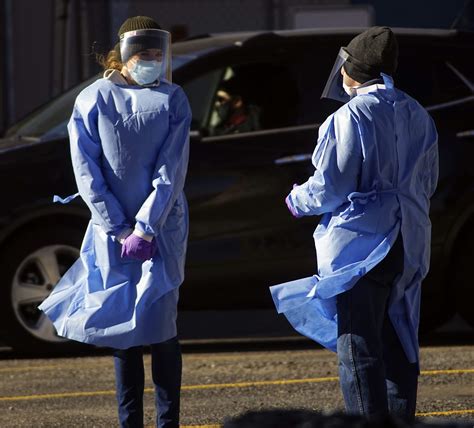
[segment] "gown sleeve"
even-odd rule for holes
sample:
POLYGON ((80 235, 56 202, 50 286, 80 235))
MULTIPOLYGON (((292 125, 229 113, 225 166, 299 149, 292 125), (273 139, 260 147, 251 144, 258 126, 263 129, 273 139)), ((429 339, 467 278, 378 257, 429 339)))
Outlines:
POLYGON ((427 183, 427 193, 429 198, 432 197, 436 189, 439 177, 439 163, 438 140, 438 136, 434 122, 430 117, 429 130, 427 133, 430 139, 435 141, 427 152, 426 157, 426 166, 425 171, 428 176, 426 181, 427 183))
POLYGON ((116 236, 131 227, 118 200, 111 192, 104 178, 101 167, 102 148, 98 128, 98 114, 96 104, 90 105, 78 99, 75 104, 71 118, 68 124, 72 164, 79 193, 91 211, 95 220, 99 222, 101 227, 107 234, 116 236))
POLYGON ((357 190, 362 160, 362 148, 360 140, 359 127, 355 118, 350 114, 349 109, 339 111, 328 119, 328 123, 321 126, 322 132, 319 136, 317 146, 313 156, 313 164, 316 169, 313 175, 303 184, 295 187, 289 195, 288 200, 298 216, 319 215, 333 211, 347 201, 348 195, 357 190))
POLYGON ((187 98, 182 89, 178 88, 171 98, 170 107, 170 123, 168 136, 158 156, 152 180, 153 190, 141 207, 136 216, 136 222, 135 229, 142 234, 156 236, 168 215, 184 186, 187 170, 189 155, 189 135, 191 119, 191 110, 187 98))

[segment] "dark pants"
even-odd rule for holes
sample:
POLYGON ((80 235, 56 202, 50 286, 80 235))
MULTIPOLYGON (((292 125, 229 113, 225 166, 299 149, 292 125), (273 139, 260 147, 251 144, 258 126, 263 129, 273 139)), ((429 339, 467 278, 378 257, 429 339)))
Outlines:
POLYGON ((388 301, 394 281, 403 269, 403 246, 400 236, 386 258, 370 272, 359 280, 352 289, 338 296, 337 302, 338 322, 338 330, 337 351, 339 362, 340 383, 347 411, 351 413, 360 414, 370 417, 382 416, 389 413, 408 421, 414 420, 416 403, 418 372, 418 365, 409 363, 387 313, 388 301))
MULTIPOLYGON (((156 425, 161 428, 179 428, 180 394, 182 363, 180 345, 176 337, 165 342, 151 345, 151 357, 152 379, 155 387, 156 425)), ((120 426, 130 428, 143 427, 144 366, 143 361, 143 347, 134 347, 126 350, 114 350, 114 357, 116 380, 116 391, 120 426)))

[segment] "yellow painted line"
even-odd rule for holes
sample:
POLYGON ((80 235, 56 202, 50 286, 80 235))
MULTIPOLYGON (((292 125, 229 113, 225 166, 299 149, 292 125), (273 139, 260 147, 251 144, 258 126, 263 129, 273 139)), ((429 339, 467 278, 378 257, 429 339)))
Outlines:
POLYGON ((474 413, 474 409, 468 409, 464 410, 460 410, 446 411, 428 412, 424 412, 416 413, 416 416, 421 417, 443 416, 458 415, 468 414, 472 414, 474 413))
POLYGON ((109 368, 113 369, 113 363, 107 363, 100 364, 102 363, 96 363, 92 364, 86 363, 79 365, 72 363, 65 365, 41 365, 35 366, 13 367, 4 367, 0 368, 0 373, 17 372, 24 372, 42 370, 57 370, 63 371, 69 369, 77 370, 79 368, 89 369, 92 368, 109 368))
MULTIPOLYGON (((0 373, 5 372, 5 373, 14 372, 30 371, 45 370, 57 370, 59 369, 64 370, 64 366, 54 365, 45 365, 41 366, 14 367, 0 368, 0 373)), ((433 375, 454 374, 473 373, 474 369, 449 369, 445 370, 429 370, 421 371, 421 375, 433 375)), ((105 367, 111 367, 110 364, 94 364, 94 366, 105 367)), ((77 369, 77 365, 70 368, 77 369)), ((87 363, 85 366, 90 367, 87 363)), ((310 378, 308 381, 312 381, 310 378)))
MULTIPOLYGON (((20 367, 6 367, 0 368, 0 373, 19 372, 25 372, 43 370, 64 370, 68 368, 77 369, 77 365, 66 364, 68 365, 44 365, 20 367)), ((452 374, 469 373, 474 372, 474 369, 461 369, 459 370, 453 369, 451 370, 426 370, 421 372, 422 375, 433 375, 452 374)), ((93 364, 86 363, 82 365, 85 367, 112 367, 109 362, 97 362, 93 364)), ((221 359, 225 360, 240 359, 241 357, 234 355, 225 355, 211 358, 213 359, 221 359)), ((191 355, 192 356, 185 356, 185 359, 198 359, 203 357, 191 355)), ((313 351, 298 351, 302 354, 313 351)), ((210 360, 210 358, 205 360, 210 360)))
POLYGON ((26 367, 5 367, 0 369, 0 373, 22 372, 28 372, 40 370, 64 370, 65 366, 28 366, 26 367))
POLYGON ((474 373, 474 369, 448 369, 446 370, 429 370, 421 371, 421 375, 434 375, 453 374, 457 374, 474 373))
POLYGON ((36 366, 18 367, 0 368, 0 373, 3 372, 15 372, 28 371, 47 370, 51 370, 60 368, 60 367, 53 365, 49 365, 51 366, 44 365, 46 366, 36 366))
MULTIPOLYGON (((0 397, 0 402, 5 401, 21 401, 41 399, 67 398, 74 397, 79 397, 88 396, 86 397, 94 396, 115 395, 115 390, 104 390, 102 391, 95 391, 73 392, 58 393, 44 394, 39 394, 19 396, 10 396, 0 397)), ((149 392, 154 391, 150 388, 148 388, 149 392)))
MULTIPOLYGON (((261 381, 253 381, 233 383, 220 383, 192 385, 183 385, 181 391, 192 390, 221 389, 234 388, 242 388, 266 386, 277 385, 285 385, 311 383, 333 382, 338 381, 338 377, 332 377, 307 378, 299 379, 289 379, 261 381)), ((23 396, 0 397, 0 402, 5 401, 20 401, 40 399, 65 398, 87 396, 92 396, 115 395, 115 390, 103 390, 101 391, 67 392, 61 393, 25 395, 23 396)), ((428 376, 448 374, 457 374, 474 373, 474 369, 450 369, 448 370, 434 370, 422 371, 422 376, 428 376)), ((154 391, 153 388, 146 388, 145 392, 149 393, 154 391)))
MULTIPOLYGON (((337 377, 321 377, 319 378, 289 379, 284 380, 264 381, 241 382, 237 383, 208 384, 183 386, 181 390, 192 390, 222 388, 242 388, 258 386, 277 385, 284 385, 308 383, 333 382, 340 379, 337 377)), ((427 376, 449 374, 455 374, 474 373, 474 369, 450 369, 448 370, 429 370, 420 372, 423 376, 427 376)))
MULTIPOLYGON (((192 385, 183 385, 181 388, 182 391, 191 390, 199 390, 224 388, 242 388, 269 385, 283 385, 290 384, 313 383, 335 381, 339 379, 336 377, 326 377, 324 378, 292 379, 288 380, 262 381, 231 383, 212 384, 192 385)), ((66 398, 88 396, 94 396, 115 395, 115 390, 104 390, 100 391, 68 392, 62 393, 40 394, 26 395, 22 396, 0 397, 0 402, 5 401, 21 401, 41 399, 66 398)), ((145 393, 150 393, 154 392, 154 388, 145 388, 145 393)))
POLYGON ((294 384, 311 383, 330 382, 337 381, 339 377, 323 377, 319 378, 292 379, 284 380, 262 381, 256 381, 233 383, 212 384, 194 385, 183 386, 181 390, 198 390, 202 389, 233 388, 242 388, 263 386, 272 385, 285 385, 294 384))

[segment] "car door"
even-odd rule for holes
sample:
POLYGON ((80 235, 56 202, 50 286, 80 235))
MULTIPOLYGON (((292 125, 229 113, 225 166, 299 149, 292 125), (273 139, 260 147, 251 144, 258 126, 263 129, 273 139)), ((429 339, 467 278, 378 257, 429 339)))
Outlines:
MULTIPOLYGON (((458 265, 462 260, 465 246, 464 237, 470 237, 474 231, 472 227, 466 227, 474 218, 474 202, 472 197, 474 189, 474 175, 472 167, 472 159, 474 155, 474 102, 473 71, 469 55, 459 47, 448 47, 438 46, 433 42, 418 47, 413 40, 408 46, 401 45, 401 53, 398 70, 395 79, 396 85, 420 102, 427 110, 434 120, 438 134, 439 160, 439 178, 436 192, 431 200, 430 217, 432 226, 430 271, 423 283, 423 297, 421 307, 421 331, 431 330, 450 318, 459 307, 456 308, 455 299, 456 292, 467 279, 472 284, 470 276, 460 277, 460 269, 458 265)), ((462 301, 470 301, 468 295, 464 292, 460 293, 462 301)))
POLYGON ((190 204, 190 236, 187 263, 186 285, 182 292, 181 303, 183 308, 251 308, 268 307, 272 305, 268 287, 278 283, 314 274, 316 270, 316 260, 312 235, 318 221, 316 216, 295 220, 288 211, 284 201, 294 183, 303 183, 314 171, 310 159, 316 142, 319 123, 303 108, 307 102, 307 91, 302 80, 308 73, 303 73, 302 63, 278 61, 250 62, 245 67, 245 71, 252 76, 252 88, 260 105, 263 120, 260 129, 217 136, 212 130, 215 119, 215 98, 221 81, 235 68, 230 64, 222 65, 184 84, 194 112, 194 127, 201 126, 200 135, 195 131, 191 146, 190 166, 185 190, 190 204))

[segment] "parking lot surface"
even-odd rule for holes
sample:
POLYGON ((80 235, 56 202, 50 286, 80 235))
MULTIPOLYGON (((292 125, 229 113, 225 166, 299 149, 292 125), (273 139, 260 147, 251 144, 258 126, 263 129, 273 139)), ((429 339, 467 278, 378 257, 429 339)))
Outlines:
MULTIPOLYGON (((235 343, 224 352, 216 352, 209 348, 206 353, 185 345, 182 397, 182 426, 217 426, 227 418, 251 410, 275 408, 303 408, 327 412, 341 409, 343 405, 338 383, 336 359, 333 353, 315 347, 311 344, 290 339, 285 343, 280 342, 280 346, 261 350, 235 343)), ((106 352, 78 357, 62 358, 20 359, 4 356, 0 363, 0 427, 117 427, 112 357, 106 352)), ((420 418, 474 419, 474 345, 448 346, 424 346, 421 351, 422 365, 417 412, 420 418)), ((147 372, 145 400, 145 421, 147 426, 153 426, 154 414, 151 375, 147 372)), ((144 357, 149 368, 149 354, 144 357)))

